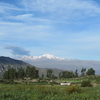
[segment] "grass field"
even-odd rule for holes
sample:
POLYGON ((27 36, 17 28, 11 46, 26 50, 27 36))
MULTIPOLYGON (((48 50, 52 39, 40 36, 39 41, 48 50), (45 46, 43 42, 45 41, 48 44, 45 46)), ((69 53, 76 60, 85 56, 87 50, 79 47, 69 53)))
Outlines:
POLYGON ((88 87, 84 88, 76 86, 68 86, 52 85, 40 85, 24 84, 0 84, 0 100, 100 100, 100 87, 88 87))
POLYGON ((81 80, 69 79, 60 79, 62 80, 57 80, 60 81, 71 82, 75 82, 80 83, 81 81, 81 80))
POLYGON ((41 80, 37 82, 21 81, 20 83, 14 84, 17 82, 9 81, 8 80, 3 82, 2 79, 0 82, 3 84, 0 84, 0 100, 100 100, 100 76, 85 76, 83 77, 74 78, 66 79, 61 79, 53 80, 53 82, 49 83, 46 81, 41 80), (94 87, 81 87, 81 82, 84 80, 90 80, 93 86, 94 87), (59 81, 60 82, 66 81, 64 82, 76 82, 70 86, 60 86, 60 83, 55 83, 59 81))

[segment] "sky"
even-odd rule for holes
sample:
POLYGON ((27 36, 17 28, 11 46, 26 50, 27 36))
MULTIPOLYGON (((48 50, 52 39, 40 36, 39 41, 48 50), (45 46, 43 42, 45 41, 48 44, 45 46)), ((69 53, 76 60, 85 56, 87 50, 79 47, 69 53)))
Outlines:
POLYGON ((100 0, 0 0, 0 56, 6 56, 14 58, 20 58, 25 55, 30 56, 39 56, 45 54, 50 54, 63 58, 69 59, 90 60, 96 60, 100 61, 100 0))

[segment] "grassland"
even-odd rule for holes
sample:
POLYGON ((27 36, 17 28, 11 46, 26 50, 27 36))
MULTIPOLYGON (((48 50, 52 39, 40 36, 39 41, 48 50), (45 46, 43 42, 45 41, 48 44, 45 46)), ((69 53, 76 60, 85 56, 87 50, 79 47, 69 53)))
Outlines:
MULTIPOLYGON (((99 76, 95 77, 96 76, 90 76, 89 79, 91 79, 92 83, 94 86, 92 87, 84 87, 84 88, 82 87, 78 84, 74 84, 70 86, 66 86, 54 85, 55 84, 51 85, 45 84, 32 83, 26 84, 27 83, 11 84, 0 84, 0 100, 100 100, 100 85, 96 83, 96 81, 97 79, 99 83, 100 78, 99 76), (96 85, 94 85, 95 83, 96 85)), ((82 79, 86 79, 86 77, 83 78, 79 79, 81 78, 75 79, 77 78, 73 79, 67 79, 62 81, 72 81, 76 82, 76 80, 78 80, 77 82, 81 82, 82 79)), ((88 80, 88 77, 87 78, 88 80)))
POLYGON ((40 85, 24 84, 0 84, 0 100, 100 100, 100 87, 90 87, 84 88, 77 86, 65 86, 53 85, 54 86, 50 85, 43 86, 45 85, 40 85))

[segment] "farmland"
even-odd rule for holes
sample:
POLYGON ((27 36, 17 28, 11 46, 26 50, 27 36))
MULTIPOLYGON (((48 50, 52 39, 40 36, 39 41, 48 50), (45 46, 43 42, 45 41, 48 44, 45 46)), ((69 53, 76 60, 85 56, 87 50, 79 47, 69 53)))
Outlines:
MULTIPOLYGON (((93 86, 94 87, 81 87, 80 84, 73 84, 70 86, 61 86, 58 84, 47 84, 43 85, 45 84, 31 83, 27 83, 23 82, 18 84, 0 84, 0 100, 100 100, 100 88, 99 84, 95 83, 96 81, 97 80, 93 80, 97 78, 93 78, 94 77, 96 76, 92 76, 92 78, 90 77, 88 78, 90 78, 93 85, 93 86), (96 85, 93 84, 98 84, 96 85)), ((73 81, 79 80, 76 82, 81 82, 80 79, 67 79, 62 81, 73 81)), ((85 78, 86 77, 82 78, 81 79, 81 80, 85 78)), ((98 80, 99 80, 99 76, 97 79, 98 80)), ((63 80, 59 80, 61 81, 63 80)))

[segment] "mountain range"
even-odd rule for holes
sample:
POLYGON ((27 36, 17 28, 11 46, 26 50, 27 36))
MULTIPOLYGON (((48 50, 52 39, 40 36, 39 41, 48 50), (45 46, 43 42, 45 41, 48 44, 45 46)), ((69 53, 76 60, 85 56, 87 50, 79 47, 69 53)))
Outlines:
POLYGON ((77 68, 79 72, 79 74, 82 68, 86 68, 88 70, 90 68, 92 68, 97 72, 95 73, 100 75, 100 61, 87 60, 83 60, 71 59, 66 59, 57 57, 53 55, 47 54, 45 54, 41 56, 24 56, 19 60, 21 60, 35 66, 38 66, 40 68, 57 68, 63 70, 68 70, 75 71, 77 68))
MULTIPOLYGON (((39 72, 39 76, 41 77, 43 73, 46 78, 47 70, 49 69, 45 68, 40 68, 36 66, 29 64, 21 60, 11 59, 13 58, 1 56, 0 59, 0 78, 2 78, 4 72, 8 70, 8 68, 13 68, 17 70, 18 69, 21 67, 24 69, 26 69, 27 66, 34 66, 39 72)), ((63 71, 64 70, 56 69, 58 68, 54 68, 52 69, 53 75, 58 76, 59 73, 63 71)))
POLYGON ((9 57, 5 57, 1 56, 0 59, 0 77, 1 79, 3 74, 8 68, 12 68, 12 67, 16 69, 19 69, 21 67, 25 69, 27 65, 28 66, 35 66, 36 68, 39 72, 39 76, 42 76, 43 73, 45 77, 48 69, 52 69, 53 74, 57 76, 58 76, 59 73, 65 70, 70 71, 76 71, 74 70, 78 69, 78 73, 80 74, 82 68, 86 68, 88 70, 89 68, 93 68, 96 72, 97 75, 100 75, 100 61, 85 60, 69 59, 60 58, 53 55, 47 54, 45 54, 41 56, 23 56, 22 58, 18 59, 13 59, 9 57))

